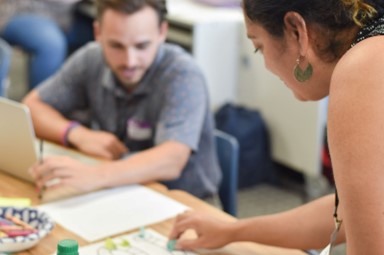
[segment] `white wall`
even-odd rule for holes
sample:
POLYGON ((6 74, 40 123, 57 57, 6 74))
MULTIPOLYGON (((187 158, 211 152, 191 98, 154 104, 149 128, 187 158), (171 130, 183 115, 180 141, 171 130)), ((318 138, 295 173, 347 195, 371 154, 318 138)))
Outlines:
POLYGON ((170 25, 172 28, 172 22, 180 23, 191 28, 182 41, 191 41, 192 52, 198 63, 206 74, 213 110, 217 108, 226 102, 231 101, 255 109, 259 109, 267 123, 271 137, 273 158, 282 163, 309 176, 318 176, 320 172, 320 154, 325 116, 324 104, 320 102, 303 103, 296 100, 290 91, 280 80, 265 69, 261 54, 253 54, 254 49, 246 35, 241 9, 212 8, 195 2, 191 0, 168 0, 170 25))
POLYGON ((273 158, 278 161, 311 176, 317 176, 320 172, 320 162, 323 128, 325 121, 325 101, 317 102, 300 102, 294 97, 292 93, 280 79, 268 71, 264 66, 263 58, 261 54, 253 54, 254 49, 250 41, 245 35, 245 29, 242 25, 241 42, 239 59, 238 92, 238 103, 261 111, 266 121, 270 131, 271 137, 273 158))

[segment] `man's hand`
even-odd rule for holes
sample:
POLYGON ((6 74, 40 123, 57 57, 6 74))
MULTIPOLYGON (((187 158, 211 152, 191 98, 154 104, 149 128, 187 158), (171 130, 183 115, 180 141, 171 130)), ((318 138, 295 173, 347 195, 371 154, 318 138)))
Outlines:
POLYGON ((70 131, 68 135, 68 139, 69 143, 76 147, 80 151, 86 154, 107 159, 118 159, 124 154, 128 152, 128 148, 114 135, 110 133, 103 131, 96 131, 88 129, 82 126, 79 126, 70 131))
POLYGON ((86 192, 95 190, 105 187, 104 182, 106 179, 106 173, 96 166, 90 166, 66 156, 52 156, 44 159, 42 163, 41 162, 37 163, 29 169, 29 171, 35 180, 37 186, 40 190, 45 189, 47 190, 62 187, 69 187, 78 191, 86 192))

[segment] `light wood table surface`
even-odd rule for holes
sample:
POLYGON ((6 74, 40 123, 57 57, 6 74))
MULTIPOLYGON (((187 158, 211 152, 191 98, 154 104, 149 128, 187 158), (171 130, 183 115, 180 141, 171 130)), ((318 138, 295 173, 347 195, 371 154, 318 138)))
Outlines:
MULTIPOLYGON (((297 250, 285 249, 252 243, 242 242, 228 245, 222 249, 213 251, 199 251, 199 254, 232 255, 304 255, 305 253, 297 250)), ((236 219, 229 215, 184 191, 176 190, 169 190, 164 186, 158 183, 152 183, 145 185, 148 187, 180 202, 195 210, 201 211, 215 216, 220 219, 228 220, 232 221, 236 219)), ((58 241, 67 238, 71 238, 77 240, 80 246, 90 244, 72 232, 66 230, 63 226, 56 224, 52 232, 39 242, 35 247, 23 252, 15 253, 18 255, 47 255, 54 254, 58 241)), ((30 198, 33 205, 39 205, 39 201, 36 190, 33 184, 17 179, 9 175, 0 172, 0 197, 23 197, 30 198)), ((166 236, 169 234, 173 224, 173 218, 159 223, 147 226, 166 236)))

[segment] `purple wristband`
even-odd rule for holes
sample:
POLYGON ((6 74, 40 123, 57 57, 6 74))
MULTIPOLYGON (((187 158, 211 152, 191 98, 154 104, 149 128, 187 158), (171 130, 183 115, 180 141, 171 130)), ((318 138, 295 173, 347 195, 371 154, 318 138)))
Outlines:
POLYGON ((69 146, 68 136, 71 130, 81 125, 79 122, 75 121, 70 121, 66 128, 64 130, 61 137, 61 141, 64 146, 69 146))

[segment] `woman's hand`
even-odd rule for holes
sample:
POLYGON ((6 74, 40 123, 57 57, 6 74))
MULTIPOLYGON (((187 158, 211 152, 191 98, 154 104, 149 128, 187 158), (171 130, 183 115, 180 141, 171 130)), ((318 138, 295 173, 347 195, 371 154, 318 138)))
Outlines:
POLYGON ((202 248, 207 249, 212 249, 219 248, 231 242, 232 239, 231 236, 232 235, 231 228, 235 223, 221 221, 214 218, 210 216, 199 213, 193 212, 187 212, 180 215, 178 215, 175 221, 174 227, 169 237, 170 240, 178 239, 175 248, 179 250, 193 250, 202 248), (197 235, 197 238, 193 239, 180 238, 186 230, 191 229, 195 231, 197 235))

